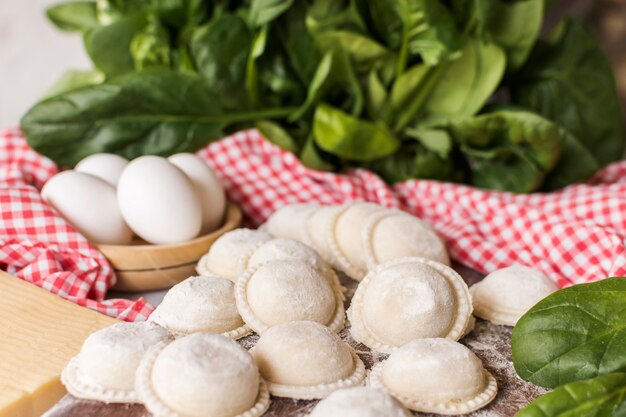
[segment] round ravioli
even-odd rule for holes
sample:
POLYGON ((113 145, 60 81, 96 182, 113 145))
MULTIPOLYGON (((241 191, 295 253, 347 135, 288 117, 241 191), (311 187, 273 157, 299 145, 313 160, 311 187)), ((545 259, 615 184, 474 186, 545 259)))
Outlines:
POLYGON ((239 276, 239 262, 240 257, 259 245, 272 239, 271 235, 264 231, 243 228, 231 231, 224 234, 213 243, 207 254, 201 258, 196 267, 196 271, 201 275, 216 275, 230 280, 236 282, 239 276))
POLYGON ((497 385, 493 376, 485 370, 479 358, 470 350, 459 343, 446 339, 435 338, 414 340, 393 352, 386 361, 380 363, 374 367, 370 375, 370 386, 388 391, 407 407, 416 411, 449 415, 464 414, 480 409, 492 401, 497 392, 497 385))
POLYGON ((154 323, 146 322, 119 323, 92 333, 85 341, 79 354, 72 359, 63 371, 61 377, 62 382, 70 393, 77 398, 89 399, 111 403, 137 403, 139 399, 135 391, 135 374, 142 358, 150 347, 164 341, 169 341, 173 338, 166 329, 154 323))
POLYGON ((142 361, 137 373, 137 391, 140 398, 153 417, 204 417, 209 416, 232 417, 252 417, 261 416, 269 406, 269 393, 254 361, 248 352, 237 343, 221 335, 196 333, 178 339, 168 344, 164 343, 156 346, 148 352, 142 361))
POLYGON ((319 402, 312 412, 308 417, 412 417, 408 410, 403 406, 389 394, 383 390, 370 387, 355 387, 336 391, 331 394, 325 399, 319 402))
POLYGON ((471 323, 472 304, 467 286, 461 277, 449 267, 440 263, 426 259, 413 257, 393 260, 380 265, 370 272, 359 285, 354 295, 348 314, 351 325, 351 333, 354 339, 377 351, 388 353, 413 340, 421 338, 444 337, 457 340, 467 331, 471 323))
POLYGON ((341 268, 333 250, 329 245, 330 237, 334 232, 334 225, 335 219, 348 207, 344 205, 333 205, 331 206, 321 206, 316 209, 309 218, 306 227, 308 238, 308 242, 320 255, 328 263, 335 268, 340 269, 341 268))
POLYGON ((306 226, 308 219, 319 206, 315 204, 310 204, 293 204, 282 207, 275 211, 261 227, 265 231, 274 236, 279 237, 297 240, 308 244, 308 235, 306 230, 306 226))
POLYGON ((373 268, 377 265, 389 260, 412 256, 430 259, 448 265, 450 261, 445 244, 442 240, 427 222, 409 214, 395 210, 391 210, 378 213, 374 213, 369 216, 362 229, 362 234, 364 254, 368 268, 373 268))
POLYGON ((519 265, 516 265, 497 270, 489 274, 481 281, 473 285, 470 289, 473 302, 475 315, 486 320, 499 324, 514 326, 521 317, 533 306, 541 300, 559 289, 557 285, 545 275, 536 269, 519 265))
POLYGON ((149 319, 163 326, 177 336, 198 332, 213 333, 219 333, 234 339, 241 338, 252 331, 244 322, 237 310, 234 292, 235 286, 233 282, 227 279, 214 276, 195 276, 187 279, 174 286, 168 291, 160 305, 154 310, 149 319))
POLYGON ((344 209, 335 211, 334 216, 330 220, 330 231, 325 235, 328 240, 327 244, 331 251, 336 262, 337 268, 355 280, 362 280, 367 271, 367 265, 363 247, 363 242, 361 238, 361 231, 368 217, 374 213, 387 212, 386 208, 373 203, 359 202, 347 204, 344 209))
POLYGON ((343 329, 345 318, 343 295, 335 275, 330 275, 328 270, 315 267, 309 262, 294 260, 276 260, 265 262, 257 266, 249 268, 237 283, 235 295, 238 309, 245 323, 260 334, 272 326, 291 321, 310 320, 329 326, 334 332, 343 329))
POLYGON ((365 368, 363 363, 347 344, 328 328, 316 322, 308 321, 295 321, 277 325, 264 332, 251 352, 263 377, 267 382, 270 393, 277 396, 304 399, 324 398, 335 390, 362 384, 365 377, 365 368))
POLYGON ((241 256, 239 270, 243 272, 251 267, 255 267, 265 262, 277 260, 296 260, 310 263, 315 266, 321 269, 329 269, 330 267, 319 255, 313 248, 299 241, 286 238, 277 238, 261 244, 253 250, 246 256, 241 256))

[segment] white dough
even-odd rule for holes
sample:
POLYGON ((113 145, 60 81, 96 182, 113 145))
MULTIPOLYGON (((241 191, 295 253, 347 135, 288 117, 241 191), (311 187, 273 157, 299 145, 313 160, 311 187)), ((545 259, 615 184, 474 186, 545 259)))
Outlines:
POLYGON ((239 311, 246 324, 258 333, 262 333, 272 326, 290 321, 311 320, 329 326, 334 332, 343 329, 345 314, 343 304, 343 297, 338 282, 333 285, 332 280, 336 280, 336 276, 329 276, 327 270, 317 268, 307 262, 295 260, 276 260, 266 262, 248 269, 244 275, 237 281, 235 294, 239 311))
POLYGON ((158 345, 149 352, 142 361, 137 374, 137 391, 143 403, 153 417, 205 417, 209 416, 232 417, 255 417, 260 415, 269 407, 269 398, 267 389, 250 354, 242 347, 232 340, 220 335, 201 333, 197 333, 177 339, 172 343, 158 345))
POLYGON ((264 231, 242 228, 240 228, 224 234, 213 243, 207 254, 201 258, 196 267, 196 271, 201 275, 216 275, 230 280, 236 282, 239 276, 240 257, 247 254, 259 245, 272 239, 271 235, 264 231))
POLYGON ((214 276, 194 276, 186 279, 173 287, 168 291, 160 305, 154 310, 149 319, 163 326, 178 336, 197 332, 216 333, 221 333, 225 336, 235 339, 241 338, 252 331, 244 323, 237 310, 234 293, 234 283, 227 279, 214 276))
POLYGON ((361 280, 367 272, 367 265, 364 250, 364 246, 361 237, 361 231, 368 217, 374 213, 386 212, 388 210, 384 207, 373 203, 357 202, 347 204, 345 210, 337 212, 335 217, 332 221, 330 226, 331 230, 326 236, 328 240, 328 245, 339 269, 355 280, 361 280))
POLYGON ((300 241, 304 243, 309 244, 306 226, 308 219, 319 206, 315 204, 291 204, 280 208, 271 215, 262 227, 267 232, 276 237, 288 238, 300 241))
POLYGON ((392 353, 387 360, 375 366, 370 377, 370 385, 376 388, 385 389, 410 409, 417 411, 450 415, 465 414, 483 407, 495 397, 497 390, 496 380, 483 367, 479 358, 470 350, 461 344, 447 339, 435 338, 433 339, 419 339, 405 345, 392 353))
POLYGON ((403 258, 383 263, 369 273, 359 285, 355 293, 348 311, 352 336, 358 341, 377 351, 388 353, 413 340, 421 338, 442 337, 458 340, 469 327, 472 310, 471 300, 467 286, 463 280, 455 271, 443 264, 423 258, 403 258))
POLYGON ((519 265, 515 265, 492 272, 481 281, 473 285, 470 289, 473 300, 475 315, 498 324, 514 326, 521 317, 533 306, 541 300, 559 289, 556 284, 541 272, 533 268, 519 265))
POLYGON ((364 254, 367 264, 370 269, 383 262, 394 259, 412 256, 427 258, 448 265, 450 262, 445 244, 442 240, 426 221, 406 213, 394 210, 370 214, 362 229, 362 237, 364 244, 364 254))
POLYGON ((365 368, 360 359, 340 337, 325 326, 313 321, 295 321, 277 325, 264 332, 255 347, 250 350, 262 375, 268 383, 270 393, 277 396, 305 399, 323 398, 337 389, 361 384, 365 377, 365 368))
POLYGON ((334 232, 334 223, 336 218, 349 207, 345 205, 336 205, 334 206, 323 206, 319 207, 309 216, 306 228, 309 243, 322 257, 328 263, 335 268, 340 269, 339 263, 332 249, 329 244, 330 237, 334 232))
POLYGON ((90 399, 112 403, 129 403, 140 402, 134 389, 136 371, 144 354, 154 345, 164 341, 169 341, 172 337, 166 329, 154 323, 146 322, 119 323, 92 333, 85 341, 79 354, 73 358, 63 371, 61 378, 63 383, 71 394, 79 398, 90 399))
POLYGON ((322 269, 329 268, 329 266, 319 255, 315 250, 307 245, 296 240, 285 238, 276 238, 261 244, 256 248, 254 248, 248 256, 241 256, 239 269, 241 273, 245 272, 248 268, 257 266, 265 262, 275 260, 297 260, 311 263, 312 265, 322 269))
POLYGON ((309 415, 309 417, 412 417, 412 414, 390 395, 382 390, 369 387, 356 387, 336 391, 320 402, 309 415))

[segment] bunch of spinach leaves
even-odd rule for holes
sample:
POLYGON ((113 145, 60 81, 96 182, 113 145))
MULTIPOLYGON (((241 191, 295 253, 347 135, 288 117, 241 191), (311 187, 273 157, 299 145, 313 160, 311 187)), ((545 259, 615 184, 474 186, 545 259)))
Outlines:
POLYGON ((141 155, 192 151, 233 130, 255 126, 272 142, 298 154, 307 166, 331 171, 359 165, 373 170, 390 182, 413 178, 428 178, 469 183, 481 187, 519 192, 558 188, 585 178, 623 154, 624 135, 611 68, 591 36, 577 23, 567 20, 544 39, 538 39, 546 4, 541 0, 100 0, 62 3, 47 10, 48 17, 59 29, 82 33, 85 48, 94 65, 93 71, 70 71, 22 118, 22 127, 31 146, 60 163, 71 166, 88 154, 112 151, 131 158, 141 155))
POLYGON ((605 416, 609 417, 626 416, 626 277, 610 278, 594 283, 578 285, 559 291, 545 298, 529 310, 518 322, 513 331, 512 338, 513 361, 517 373, 524 379, 545 387, 558 388, 539 398, 518 413, 518 417, 548 417, 567 416, 594 417, 605 416))

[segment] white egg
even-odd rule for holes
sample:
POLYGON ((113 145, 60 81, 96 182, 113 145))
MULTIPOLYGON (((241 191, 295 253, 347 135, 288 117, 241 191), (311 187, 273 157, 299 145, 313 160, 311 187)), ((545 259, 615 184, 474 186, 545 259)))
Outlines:
POLYGON ((127 159, 115 154, 103 153, 99 153, 88 156, 80 161, 74 168, 75 171, 86 173, 100 178, 104 180, 115 187, 117 187, 118 181, 121 173, 129 162, 127 159))
POLYGON ((200 233, 202 222, 202 211, 200 199, 190 179, 179 169, 164 158, 153 156, 142 156, 130 162, 121 174, 118 184, 118 203, 124 218, 132 230, 139 236, 148 242, 158 244, 163 244, 181 242, 195 238, 200 233))
POLYGON ((44 186, 41 193, 43 199, 57 211, 82 234, 89 240, 94 243, 123 245, 129 244, 132 238, 132 232, 125 222, 118 206, 115 188, 104 180, 89 174, 69 170, 60 173, 51 178, 44 186))
POLYGON ((222 223, 226 204, 224 189, 220 181, 214 172, 202 159, 195 155, 190 153, 179 153, 168 158, 169 161, 183 171, 191 180, 201 200, 203 214, 202 227, 202 234, 216 230, 222 223))

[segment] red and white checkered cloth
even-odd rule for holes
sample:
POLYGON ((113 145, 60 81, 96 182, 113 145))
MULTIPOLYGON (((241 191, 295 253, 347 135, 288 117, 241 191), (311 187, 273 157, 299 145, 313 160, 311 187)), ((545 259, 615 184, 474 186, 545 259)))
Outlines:
MULTIPOLYGON (((561 286, 592 281, 611 276, 626 276, 626 162, 615 163, 601 171, 587 184, 574 185, 554 193, 521 195, 476 189, 468 186, 427 180, 413 180, 389 186, 373 173, 358 168, 343 174, 314 171, 303 166, 296 157, 264 140, 256 130, 248 130, 223 139, 200 150, 197 154, 212 165, 221 178, 230 199, 241 206, 248 221, 254 225, 260 224, 274 211, 283 205, 300 202, 339 203, 350 200, 372 201, 390 207, 402 208, 430 222, 447 242, 452 258, 479 271, 487 272, 516 263, 534 266, 548 274, 561 286)), ((42 202, 37 189, 58 170, 54 163, 31 150, 17 129, 0 132, 0 268, 86 307, 127 320, 143 320, 149 315, 151 308, 145 301, 104 300, 107 289, 115 282, 113 272, 105 258, 64 220, 42 202)))

